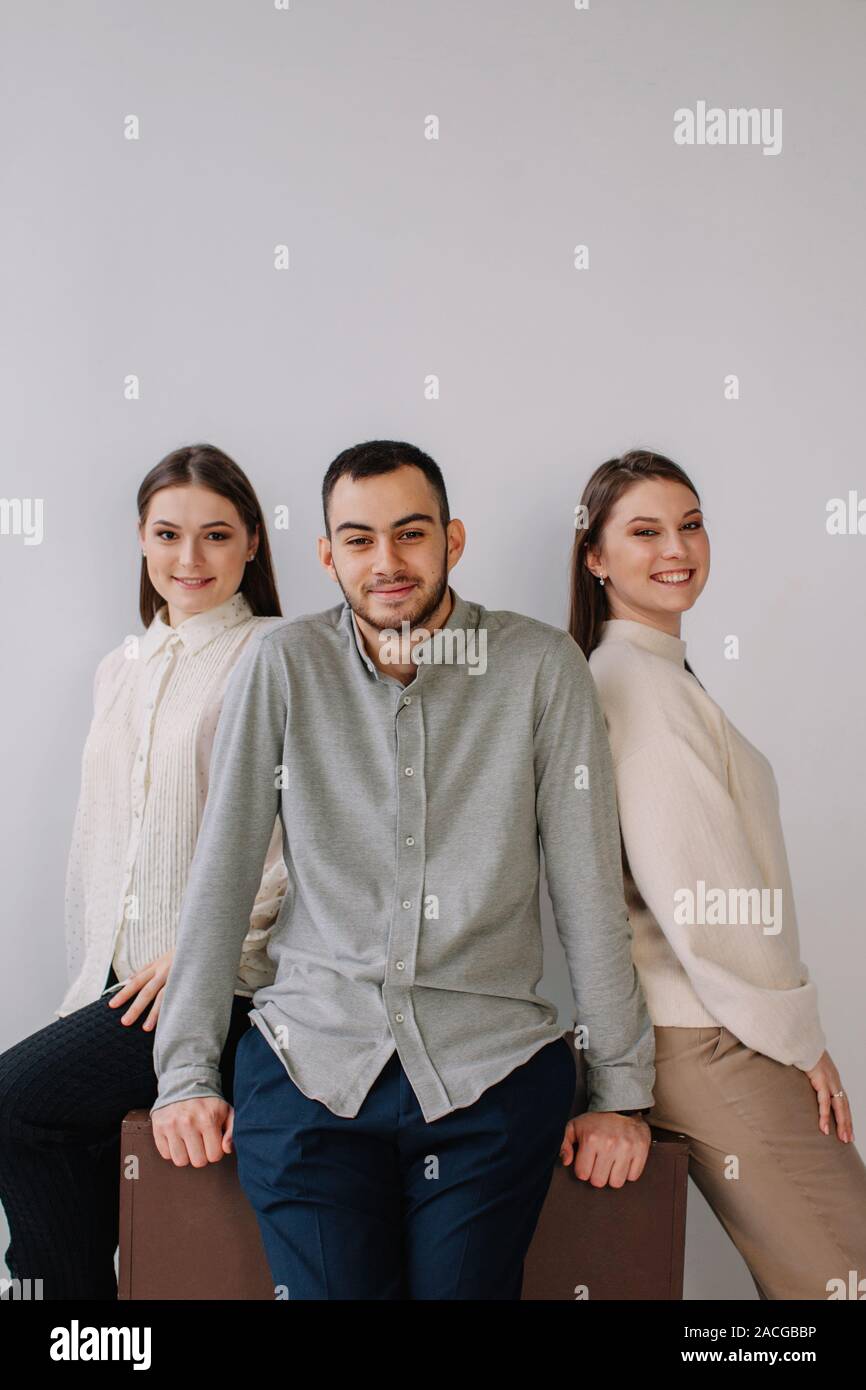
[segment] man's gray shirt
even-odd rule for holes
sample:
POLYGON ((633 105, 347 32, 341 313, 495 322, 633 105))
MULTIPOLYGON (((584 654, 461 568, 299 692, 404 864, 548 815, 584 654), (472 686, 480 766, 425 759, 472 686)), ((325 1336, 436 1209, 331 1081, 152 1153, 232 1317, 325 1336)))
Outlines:
POLYGON ((414 649, 419 669, 408 685, 380 673, 369 658, 348 603, 272 627, 243 656, 227 687, 213 749, 208 793, 155 1036, 154 1063, 160 1086, 152 1111, 175 1101, 221 1095, 219 1065, 231 1015, 236 969, 276 815, 280 813, 289 886, 268 940, 275 982, 256 991, 250 1016, 302 1092, 341 1116, 354 1117, 395 1048, 428 1123, 472 1101, 565 1032, 554 1005, 535 992, 544 970, 539 898, 540 838, 557 930, 566 955, 588 1069, 589 1110, 637 1109, 652 1105, 654 1036, 631 955, 611 757, 604 722, 587 662, 570 634, 531 618, 465 601, 451 589, 453 609, 443 629, 414 649))

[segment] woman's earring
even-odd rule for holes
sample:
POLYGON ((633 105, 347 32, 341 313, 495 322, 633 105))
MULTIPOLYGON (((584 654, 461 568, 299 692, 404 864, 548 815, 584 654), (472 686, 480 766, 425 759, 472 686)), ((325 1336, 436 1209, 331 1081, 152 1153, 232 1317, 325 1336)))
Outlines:
POLYGON ((599 576, 599 584, 603 587, 605 583, 605 580, 603 576, 599 576))

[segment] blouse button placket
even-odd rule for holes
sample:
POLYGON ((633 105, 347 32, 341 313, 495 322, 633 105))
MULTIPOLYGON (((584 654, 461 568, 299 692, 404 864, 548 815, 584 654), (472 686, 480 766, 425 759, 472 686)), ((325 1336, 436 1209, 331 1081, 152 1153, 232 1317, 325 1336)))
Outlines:
POLYGON ((131 890, 138 851, 149 779, 149 764, 155 718, 160 695, 181 640, 177 633, 166 640, 161 661, 157 663, 147 693, 139 734, 139 747, 133 769, 131 782, 132 814, 126 860, 126 881, 118 910, 122 922, 124 906, 131 890))

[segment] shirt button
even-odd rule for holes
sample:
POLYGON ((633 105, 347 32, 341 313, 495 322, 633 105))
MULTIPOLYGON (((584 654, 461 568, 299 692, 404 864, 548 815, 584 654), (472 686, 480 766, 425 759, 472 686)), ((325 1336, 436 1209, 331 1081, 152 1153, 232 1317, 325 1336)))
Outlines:
POLYGON ((404 1015, 401 1013, 397 1013, 395 1016, 395 1021, 401 1024, 404 1020, 404 1015))
POLYGON ((408 696, 403 696, 403 704, 408 705, 411 703, 412 697, 408 696))
POLYGON ((407 909, 411 908, 411 902, 408 900, 404 900, 402 904, 403 908, 407 909))
POLYGON ((396 969, 401 970, 405 969, 405 962, 401 961, 396 961, 396 969))
POLYGON ((415 841, 411 835, 406 837, 405 843, 410 846, 414 845, 415 841))
POLYGON ((404 771, 406 776, 412 776, 414 771, 413 767, 408 767, 404 769, 404 771))

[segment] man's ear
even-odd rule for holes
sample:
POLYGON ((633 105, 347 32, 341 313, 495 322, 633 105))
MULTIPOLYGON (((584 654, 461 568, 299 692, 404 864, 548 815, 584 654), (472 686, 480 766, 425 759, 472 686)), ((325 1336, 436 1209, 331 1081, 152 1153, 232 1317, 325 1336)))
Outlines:
POLYGON ((330 541, 327 537, 319 537, 317 540, 317 551, 320 562, 329 573, 334 582, 338 582, 336 572, 332 560, 332 549, 330 541))

